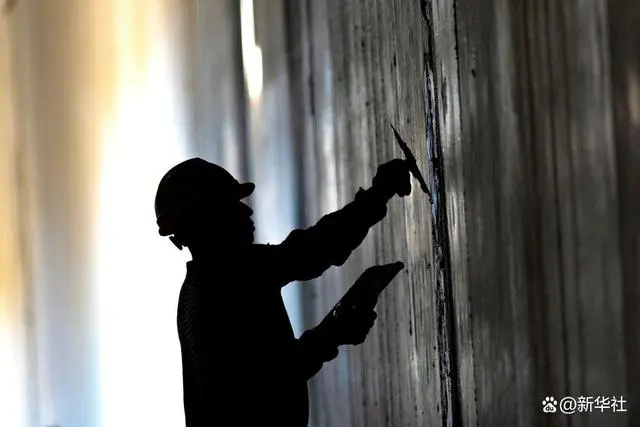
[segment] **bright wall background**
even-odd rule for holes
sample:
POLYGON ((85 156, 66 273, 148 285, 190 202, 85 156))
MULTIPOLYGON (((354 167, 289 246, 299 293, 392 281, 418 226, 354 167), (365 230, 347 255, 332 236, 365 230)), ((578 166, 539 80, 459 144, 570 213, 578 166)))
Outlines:
POLYGON ((12 166, 15 155, 14 132, 11 117, 12 94, 9 90, 11 77, 8 43, 8 28, 4 19, 0 24, 0 380, 0 426, 25 425, 26 393, 24 381, 25 373, 25 344, 24 305, 22 290, 23 279, 20 268, 19 235, 17 228, 17 188, 12 166))
POLYGON ((115 100, 113 114, 108 115, 101 132, 101 171, 98 188, 99 199, 95 241, 96 249, 94 281, 96 288, 98 352, 99 358, 99 424, 105 427, 154 425, 159 426, 183 426, 181 360, 175 320, 179 289, 184 276, 184 253, 179 253, 168 240, 159 238, 153 215, 155 190, 163 174, 174 164, 186 158, 188 138, 186 103, 182 80, 177 21, 173 17, 170 2, 134 2, 121 0, 114 2, 115 32, 115 100))
MULTIPOLYGON (((155 191, 162 176, 172 165, 195 155, 223 165, 240 180, 255 180, 257 192, 250 200, 256 213, 257 240, 277 243, 297 224, 292 141, 290 135, 284 32, 266 50, 271 59, 264 72, 251 1, 221 0, 59 0, 48 2, 23 0, 11 3, 0 16, 0 294, 0 427, 73 427, 184 426, 181 361, 176 321, 177 300, 189 255, 158 235, 153 210, 155 191)), ((283 295, 297 333, 303 329, 297 284, 285 289, 283 295)), ((283 13, 280 1, 274 13, 283 13)))
POLYGON ((0 227, 0 421, 2 427, 47 426, 81 427, 172 426, 184 426, 180 355, 175 319, 178 293, 184 276, 185 253, 178 252, 169 241, 158 236, 154 221, 153 200, 159 179, 174 164, 190 155, 190 108, 184 49, 183 8, 178 1, 111 0, 107 1, 66 0, 47 2, 23 0, 1 16, 0 49, 0 138, 0 227))

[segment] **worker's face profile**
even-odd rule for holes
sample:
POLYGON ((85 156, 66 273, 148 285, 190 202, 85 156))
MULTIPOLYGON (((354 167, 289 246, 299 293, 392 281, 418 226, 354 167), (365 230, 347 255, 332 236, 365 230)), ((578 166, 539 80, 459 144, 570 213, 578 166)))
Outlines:
POLYGON ((224 201, 213 199, 208 199, 198 207, 198 221, 200 230, 205 233, 209 231, 215 236, 224 236, 225 240, 231 240, 246 244, 250 244, 254 242, 254 236, 255 226, 252 218, 253 210, 246 204, 240 200, 228 201, 224 201))
POLYGON ((252 219, 253 210, 242 201, 238 201, 233 212, 233 218, 229 221, 238 234, 238 238, 243 242, 250 243, 254 243, 254 237, 255 225, 252 219))

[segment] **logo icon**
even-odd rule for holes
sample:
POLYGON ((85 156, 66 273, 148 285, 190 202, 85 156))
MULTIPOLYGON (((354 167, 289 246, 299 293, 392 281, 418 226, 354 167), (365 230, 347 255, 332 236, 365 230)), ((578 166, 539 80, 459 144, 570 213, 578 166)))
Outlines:
POLYGON ((547 396, 542 402, 543 410, 544 413, 554 413, 558 410, 557 409, 558 402, 552 397, 547 396))

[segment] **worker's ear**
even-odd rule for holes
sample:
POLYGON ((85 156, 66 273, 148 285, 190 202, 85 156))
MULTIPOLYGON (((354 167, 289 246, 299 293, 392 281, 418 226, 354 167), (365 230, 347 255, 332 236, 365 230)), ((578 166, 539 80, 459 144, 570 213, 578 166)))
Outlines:
POLYGON ((180 250, 182 250, 184 246, 183 245, 179 239, 174 236, 170 236, 169 238, 174 245, 180 250))

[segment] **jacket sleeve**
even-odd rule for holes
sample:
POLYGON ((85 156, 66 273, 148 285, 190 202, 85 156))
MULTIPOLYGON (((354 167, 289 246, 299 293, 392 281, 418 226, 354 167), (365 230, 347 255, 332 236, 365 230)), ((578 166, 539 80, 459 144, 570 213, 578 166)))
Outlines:
POLYGON ((337 211, 325 215, 314 225, 306 229, 297 229, 291 232, 282 243, 273 246, 275 256, 274 263, 271 267, 278 273, 280 285, 283 286, 293 281, 302 281, 317 278, 332 266, 341 266, 349 257, 354 249, 359 246, 367 235, 370 228, 384 218, 387 212, 387 199, 371 189, 367 190, 360 188, 353 201, 337 211))

